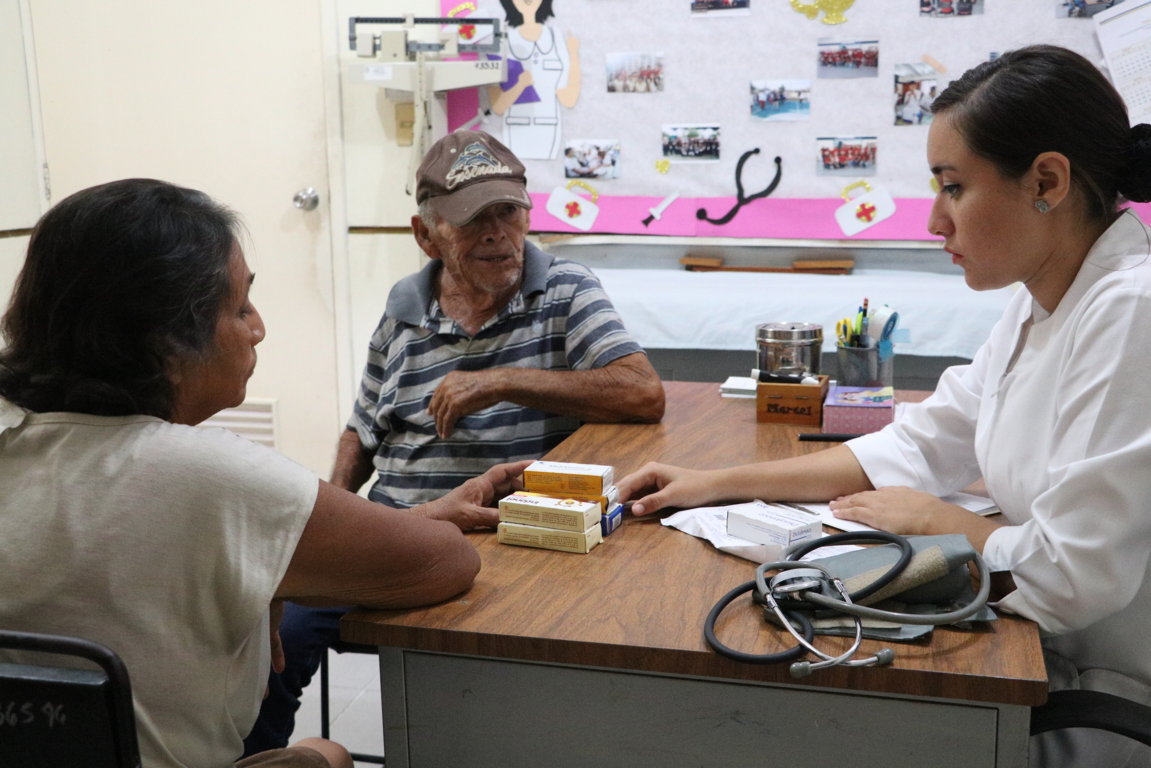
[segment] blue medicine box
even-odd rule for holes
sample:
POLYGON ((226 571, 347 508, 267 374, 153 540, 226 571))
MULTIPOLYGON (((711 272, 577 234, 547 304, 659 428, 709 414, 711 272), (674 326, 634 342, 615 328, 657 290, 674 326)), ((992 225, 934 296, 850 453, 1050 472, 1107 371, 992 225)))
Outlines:
POLYGON ((623 503, 618 503, 609 511, 601 516, 601 534, 605 537, 622 525, 623 503))

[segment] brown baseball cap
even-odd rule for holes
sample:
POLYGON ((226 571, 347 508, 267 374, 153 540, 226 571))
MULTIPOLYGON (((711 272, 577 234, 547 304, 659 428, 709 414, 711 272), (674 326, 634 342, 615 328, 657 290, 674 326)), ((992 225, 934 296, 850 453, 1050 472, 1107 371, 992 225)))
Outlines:
POLYGON ((461 226, 467 223, 486 207, 497 203, 508 202, 530 209, 532 204, 526 189, 525 167, 508 148, 487 133, 476 131, 458 131, 447 135, 433 144, 426 154, 417 171, 416 203, 427 201, 435 213, 452 225, 461 226))

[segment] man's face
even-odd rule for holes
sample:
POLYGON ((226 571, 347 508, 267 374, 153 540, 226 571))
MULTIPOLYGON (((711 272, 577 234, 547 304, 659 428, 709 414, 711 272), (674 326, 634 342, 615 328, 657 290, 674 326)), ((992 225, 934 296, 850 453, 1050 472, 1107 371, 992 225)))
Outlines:
POLYGON ((418 218, 413 219, 417 240, 430 258, 442 260, 445 272, 456 289, 474 295, 482 294, 509 300, 522 282, 525 240, 530 224, 528 210, 512 203, 499 203, 485 208, 464 226, 455 226, 443 220, 438 221, 434 228, 426 228, 418 218))

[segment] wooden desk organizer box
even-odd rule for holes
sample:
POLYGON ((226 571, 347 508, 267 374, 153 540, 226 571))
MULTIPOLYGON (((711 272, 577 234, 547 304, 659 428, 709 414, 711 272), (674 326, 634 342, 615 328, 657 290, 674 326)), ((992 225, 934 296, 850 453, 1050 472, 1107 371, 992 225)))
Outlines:
POLYGON ((757 383, 756 398, 756 422, 780 423, 809 426, 821 426, 823 405, 828 391, 829 376, 819 375, 819 385, 807 384, 793 384, 757 383))

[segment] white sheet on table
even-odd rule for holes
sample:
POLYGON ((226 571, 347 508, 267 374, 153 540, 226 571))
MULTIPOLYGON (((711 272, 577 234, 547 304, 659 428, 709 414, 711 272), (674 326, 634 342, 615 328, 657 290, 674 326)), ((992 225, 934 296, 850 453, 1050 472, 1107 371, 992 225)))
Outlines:
POLYGON ((887 304, 900 313, 900 327, 909 331, 910 341, 896 345, 896 354, 971 358, 989 335, 1015 288, 976 292, 967 287, 961 275, 886 269, 857 269, 850 275, 825 275, 737 272, 689 272, 685 270, 596 268, 597 273, 632 337, 647 349, 755 350, 755 326, 768 322, 810 322, 824 326, 824 352, 835 350, 835 324, 842 317, 853 316, 865 296, 873 306, 887 304))

